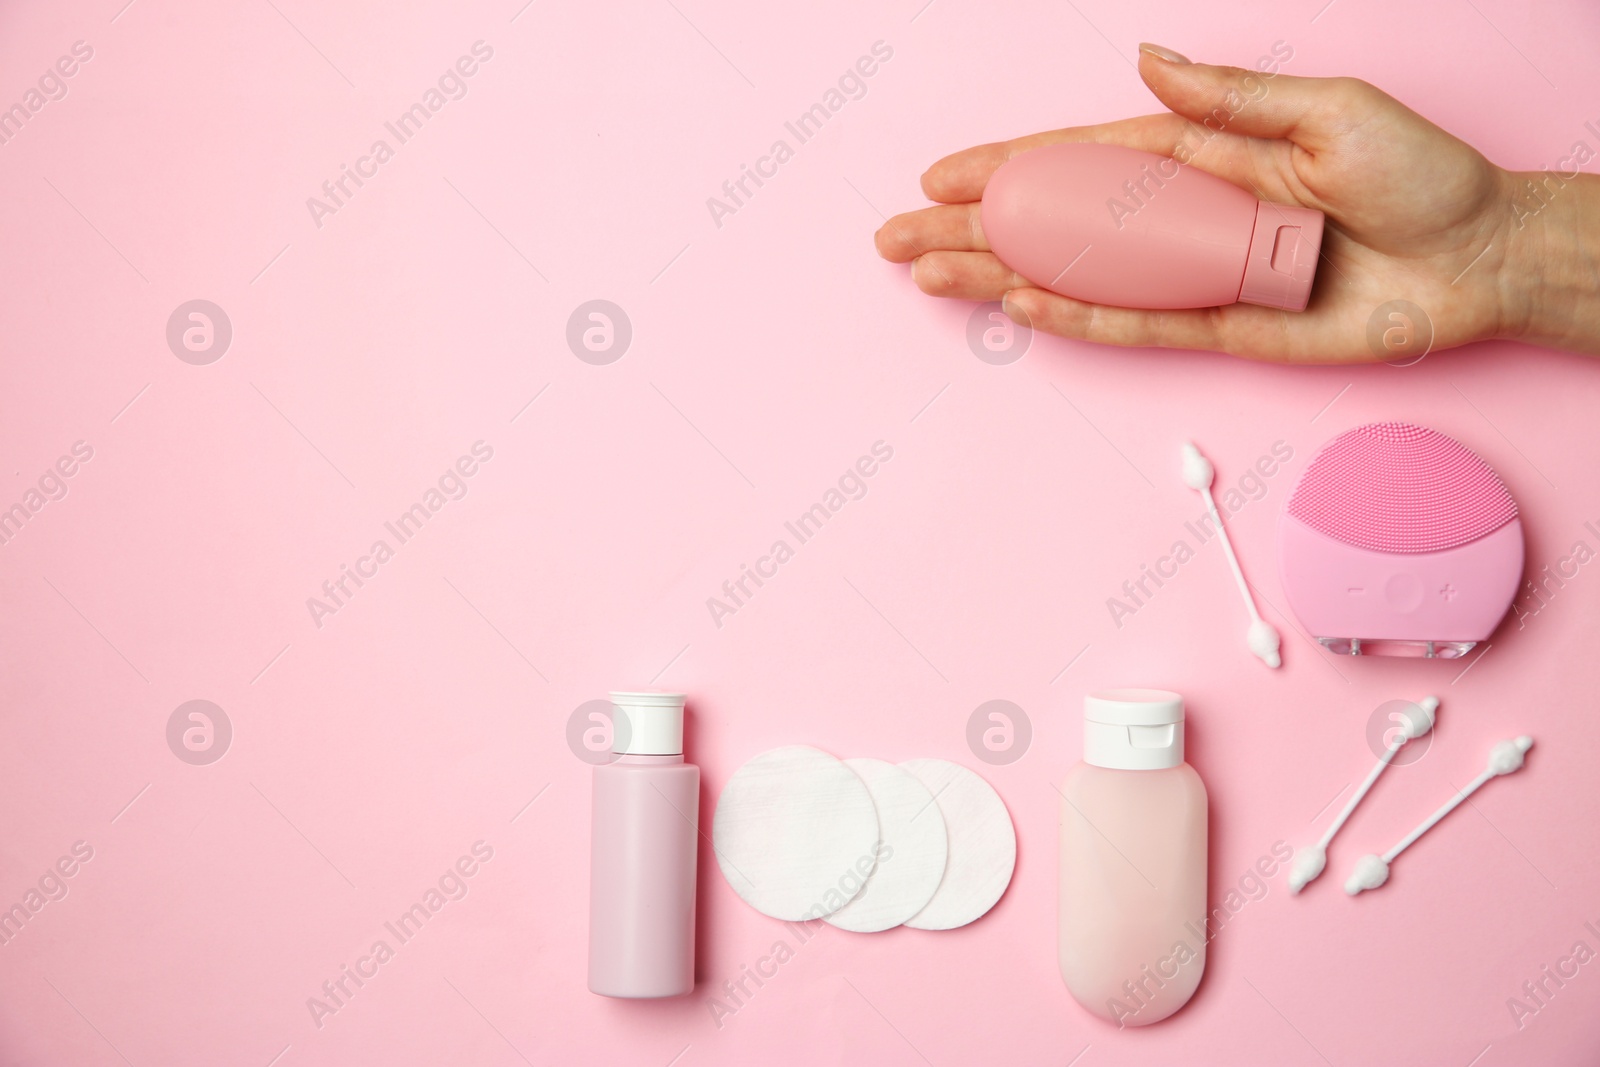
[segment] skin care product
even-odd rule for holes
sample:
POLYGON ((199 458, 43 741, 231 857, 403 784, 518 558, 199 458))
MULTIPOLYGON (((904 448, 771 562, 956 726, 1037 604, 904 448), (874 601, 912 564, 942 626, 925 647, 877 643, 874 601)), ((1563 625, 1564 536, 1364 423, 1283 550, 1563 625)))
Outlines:
POLYGON ((981 225, 990 247, 1002 262, 1037 286, 1081 301, 1135 308, 1162 309, 1205 308, 1241 302, 1294 311, 1306 308, 1318 262, 1325 216, 1315 209, 1261 202, 1252 193, 1180 160, 1115 145, 1065 142, 1023 152, 1002 165, 989 180, 982 199, 981 225))
POLYGON ((1120 1026, 1145 1025, 1167 1018, 1187 1003, 1200 982, 1206 955, 1208 827, 1207 793, 1197 773, 1184 760, 1184 704, 1180 695, 1162 690, 1120 689, 1090 693, 1085 700, 1084 760, 1068 774, 1060 789, 1059 920, 1059 966, 1070 993, 1089 1011, 1120 1026))
POLYGON ((683 761, 684 698, 682 694, 613 692, 613 762, 593 768, 588 986, 593 993, 616 998, 658 998, 689 994, 694 987, 695 904, 698 837, 699 768, 683 761))
POLYGON ((1357 427, 1338 436, 1311 460, 1281 519, 1278 540, 1282 582, 1288 602, 1303 625, 1323 646, 1338 654, 1458 658, 1489 637, 1509 609, 1522 580, 1524 541, 1517 505, 1496 473, 1476 454, 1443 433, 1406 423, 1386 422, 1357 427))

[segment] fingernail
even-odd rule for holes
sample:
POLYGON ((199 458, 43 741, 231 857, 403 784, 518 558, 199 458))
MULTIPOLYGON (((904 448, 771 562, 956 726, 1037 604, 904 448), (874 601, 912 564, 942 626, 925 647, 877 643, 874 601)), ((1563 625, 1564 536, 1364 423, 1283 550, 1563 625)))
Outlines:
POLYGON ((1008 291, 1003 295, 1001 303, 1002 312, 1016 324, 1026 326, 1032 326, 1025 312, 1012 300, 1012 292, 1008 291))
POLYGON ((1152 43, 1144 42, 1139 45, 1139 50, 1161 60, 1176 64, 1189 64, 1192 62, 1187 57, 1175 51, 1152 43))

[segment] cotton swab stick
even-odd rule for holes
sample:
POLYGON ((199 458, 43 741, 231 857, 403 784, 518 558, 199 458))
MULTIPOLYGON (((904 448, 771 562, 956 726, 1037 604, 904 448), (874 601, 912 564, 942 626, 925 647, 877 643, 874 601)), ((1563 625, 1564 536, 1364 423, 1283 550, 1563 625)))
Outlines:
POLYGON ((1231 569, 1252 620, 1247 632, 1247 644, 1251 651, 1269 667, 1276 668, 1281 665, 1280 636, 1274 627, 1260 616, 1215 502, 1211 487, 1214 479, 1214 467, 1193 443, 1184 443, 1182 454, 1182 476, 1185 484, 1203 494, 1210 517, 1218 532, 1231 569))
POLYGON ((1500 742, 1491 751, 1486 769, 1409 834, 1381 856, 1370 854, 1359 859, 1345 886, 1346 893, 1354 896, 1365 890, 1378 888, 1387 881, 1391 864, 1395 858, 1472 794, 1494 777, 1509 774, 1523 767, 1525 754, 1534 743, 1531 737, 1523 735, 1511 740, 1500 742))
POLYGON ((1334 837, 1405 743, 1429 732, 1434 724, 1439 701, 1437 697, 1429 696, 1399 714, 1402 720, 1398 736, 1389 744, 1372 769, 1316 845, 1301 849, 1294 855, 1289 874, 1289 885, 1292 893, 1296 893, 1322 873, 1326 865, 1327 849, 1334 837))

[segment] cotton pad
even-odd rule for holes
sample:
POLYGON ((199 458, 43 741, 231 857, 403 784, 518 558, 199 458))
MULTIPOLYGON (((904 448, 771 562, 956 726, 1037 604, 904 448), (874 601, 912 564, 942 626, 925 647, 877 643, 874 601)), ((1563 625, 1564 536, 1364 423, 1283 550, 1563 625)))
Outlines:
POLYGON ((876 932, 898 926, 919 913, 928 904, 943 879, 948 851, 946 824, 931 792, 917 777, 889 762, 857 757, 843 762, 863 779, 876 806, 880 838, 877 850, 877 864, 861 894, 825 918, 834 927, 856 932, 876 932))
POLYGON ((903 925, 916 929, 943 930, 964 926, 985 914, 1003 896, 1014 870, 1016 854, 1015 831, 1007 809, 993 788, 977 774, 955 763, 938 759, 914 759, 898 765, 919 779, 933 795, 945 823, 948 839, 948 854, 944 876, 928 905, 903 925))
POLYGON ((875 866, 879 829, 876 808, 864 780, 837 758, 809 746, 784 746, 759 754, 737 770, 722 790, 713 821, 713 846, 722 873, 735 892, 758 912, 787 921, 819 918, 832 913, 859 894, 875 866))

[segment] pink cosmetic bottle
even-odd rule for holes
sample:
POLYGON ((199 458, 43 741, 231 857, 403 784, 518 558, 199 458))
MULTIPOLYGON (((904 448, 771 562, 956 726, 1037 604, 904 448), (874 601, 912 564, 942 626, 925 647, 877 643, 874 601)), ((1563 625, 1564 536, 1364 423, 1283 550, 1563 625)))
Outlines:
POLYGON ((1160 690, 1120 689, 1090 693, 1085 700, 1084 761, 1068 773, 1061 790, 1058 948, 1060 971, 1071 994, 1089 1011, 1120 1026, 1156 1023, 1180 1009, 1196 990, 1205 965, 1208 832, 1206 791, 1198 775, 1184 760, 1184 706, 1180 695, 1160 690))
POLYGON ((689 994, 694 988, 695 907, 698 833, 699 768, 684 762, 682 742, 685 697, 681 694, 612 692, 614 762, 593 769, 588 988, 596 994, 620 998, 658 998, 689 994))
POLYGON ((1326 220, 1318 210, 1263 202, 1238 186, 1174 159, 1114 145, 1071 142, 1028 150, 1003 164, 989 180, 982 199, 981 226, 991 248, 1001 261, 1037 286, 1082 301, 1133 308, 1162 309, 1205 308, 1241 302, 1294 311, 1303 310, 1309 300, 1326 220))

